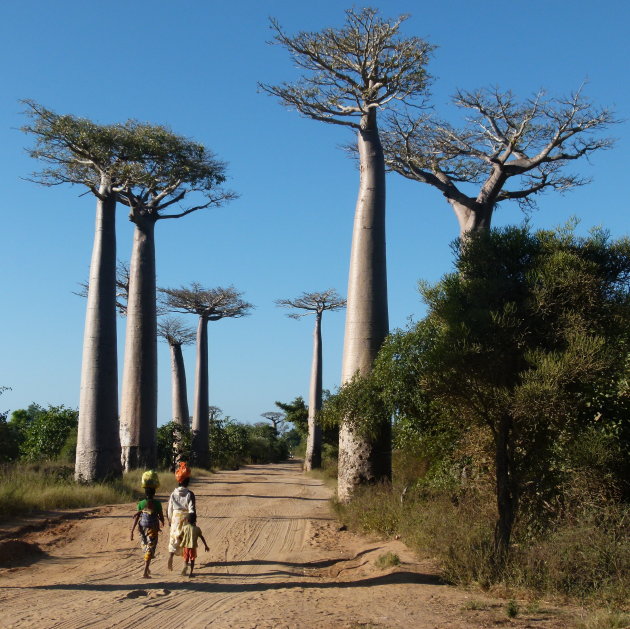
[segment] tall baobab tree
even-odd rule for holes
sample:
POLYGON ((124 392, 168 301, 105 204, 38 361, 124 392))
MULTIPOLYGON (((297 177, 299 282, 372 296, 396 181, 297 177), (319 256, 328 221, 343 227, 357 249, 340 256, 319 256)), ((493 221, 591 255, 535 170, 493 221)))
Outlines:
MULTIPOLYGON (((407 15, 387 21, 379 17, 376 9, 346 10, 346 24, 341 28, 287 35, 275 20, 270 21, 276 43, 287 49, 294 61, 305 73, 297 82, 278 85, 260 84, 261 88, 309 118, 350 128, 357 133, 360 174, 359 190, 355 213, 349 274, 346 325, 342 372, 342 382, 350 381, 357 373, 367 374, 388 332, 385 221, 385 163, 377 122, 377 112, 420 104, 426 95, 427 79, 425 67, 432 46, 418 37, 401 38, 399 30, 407 15)), ((391 477, 391 427, 388 418, 383 418, 380 434, 370 440, 346 422, 340 430, 338 493, 340 500, 347 501, 358 484, 391 477)))
POLYGON ((323 369, 322 352, 322 339, 321 326, 323 314, 326 310, 335 311, 345 307, 346 301, 331 288, 323 292, 304 293, 298 298, 277 300, 276 304, 282 307, 297 309, 305 312, 294 312, 287 315, 291 318, 298 319, 313 313, 315 321, 313 336, 313 352, 309 393, 307 446, 305 456, 304 469, 308 471, 321 468, 322 458, 322 430, 317 419, 317 415, 322 405, 322 373, 323 369))
POLYGON ((27 152, 32 156, 48 165, 31 179, 48 187, 66 183, 84 185, 96 198, 96 224, 89 279, 83 350, 75 476, 78 481, 94 481, 121 476, 118 406, 116 307, 116 249, 115 216, 117 195, 133 174, 129 167, 129 149, 141 150, 142 141, 133 125, 99 125, 89 120, 69 115, 60 115, 30 100, 24 101, 30 121, 22 130, 35 137, 35 146, 27 152))
POLYGON ((466 125, 459 129, 431 115, 415 117, 396 115, 391 117, 387 130, 382 136, 388 168, 410 179, 433 186, 444 196, 453 209, 459 223, 460 239, 468 233, 489 230, 493 213, 499 203, 513 199, 525 210, 535 206, 535 195, 548 190, 566 191, 589 181, 577 175, 563 172, 569 163, 611 146, 612 139, 598 137, 598 133, 616 121, 609 110, 596 108, 578 91, 567 98, 548 98, 541 92, 521 102, 509 91, 483 89, 474 92, 458 91, 453 99, 454 104, 467 113, 466 125), (463 191, 466 184, 475 184, 478 190, 474 195, 463 191), (516 184, 508 189, 509 182, 516 184))
POLYGON ((202 145, 175 134, 165 127, 153 127, 152 132, 152 152, 141 155, 142 177, 122 189, 119 195, 120 201, 129 207, 129 219, 135 224, 134 239, 130 268, 125 352, 120 423, 123 467, 127 470, 142 466, 153 467, 156 461, 157 405, 157 344, 156 271, 154 229, 159 220, 176 219, 211 206, 219 206, 234 198, 235 194, 220 187, 225 181, 225 165, 202 145), (189 196, 198 196, 199 202, 188 202, 189 196))
POLYGON ((192 344, 195 340, 195 330, 184 325, 178 318, 168 317, 158 323, 158 336, 162 338, 168 343, 170 351, 172 380, 172 421, 185 428, 189 428, 189 408, 187 398, 187 389, 185 369, 182 351, 182 346, 192 344))
POLYGON ((199 318, 197 332, 197 354, 192 433, 193 431, 192 452, 195 464, 205 467, 210 467, 209 452, 209 410, 208 337, 207 325, 209 321, 216 321, 226 318, 238 318, 248 315, 253 306, 240 298, 242 294, 232 287, 224 288, 205 289, 199 283, 192 283, 189 288, 183 287, 176 289, 160 289, 164 296, 166 307, 175 312, 196 314, 199 318))

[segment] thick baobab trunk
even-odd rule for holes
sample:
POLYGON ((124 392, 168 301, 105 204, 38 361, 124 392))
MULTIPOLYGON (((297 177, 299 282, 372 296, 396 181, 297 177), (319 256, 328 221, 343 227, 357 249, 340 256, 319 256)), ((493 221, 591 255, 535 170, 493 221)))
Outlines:
POLYGON ((197 349, 195 393, 192 432, 192 451, 195 465, 206 468, 210 467, 209 446, 209 387, 208 364, 208 320, 204 317, 200 317, 197 332, 197 349))
POLYGON ((172 378, 172 421, 180 425, 185 428, 189 428, 189 410, 187 398, 187 389, 185 369, 182 351, 182 346, 179 344, 169 344, 170 350, 172 378))
POLYGON ((75 473, 75 480, 89 482, 121 476, 118 403, 116 304, 116 245, 115 220, 116 200, 107 183, 100 185, 99 192, 102 198, 97 201, 96 228, 90 270, 83 351, 75 473))
POLYGON ((143 467, 155 467, 157 459, 157 327, 156 304, 156 276, 154 235, 155 221, 150 217, 143 216, 135 219, 136 225, 130 270, 125 352, 122 389, 121 420, 121 439, 123 468, 127 470, 143 467))
POLYGON ((483 232, 487 232, 491 229, 492 210, 492 206, 475 203, 473 207, 471 207, 455 200, 449 200, 457 218, 460 230, 460 239, 464 240, 467 234, 483 232))
POLYGON ((322 345, 321 328, 322 312, 316 312, 315 323, 313 338, 313 353, 309 396, 308 429, 307 444, 304 465, 304 469, 308 471, 321 468, 322 458, 322 430, 317 420, 317 415, 322 405, 322 345))
MULTIPOLYGON (((388 332, 385 220, 385 169, 383 153, 376 123, 376 115, 373 109, 371 114, 363 123, 358 135, 358 144, 360 160, 360 185, 355 214, 349 276, 342 374, 342 382, 347 382, 357 373, 366 374, 371 371, 372 364, 388 332)), ((391 478, 391 429, 389 418, 383 418, 380 434, 373 440, 365 438, 347 423, 343 423, 340 430, 339 455, 338 496, 341 501, 348 501, 356 487, 361 484, 391 478)))

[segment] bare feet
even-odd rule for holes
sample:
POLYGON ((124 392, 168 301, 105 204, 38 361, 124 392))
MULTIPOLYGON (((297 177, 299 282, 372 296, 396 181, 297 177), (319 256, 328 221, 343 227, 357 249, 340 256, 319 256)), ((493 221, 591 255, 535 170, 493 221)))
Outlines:
POLYGON ((173 570, 173 557, 171 554, 168 559, 167 566, 168 570, 171 571, 173 570))
POLYGON ((184 565, 183 570, 182 568, 181 574, 182 576, 186 576, 188 572, 188 565, 184 565))

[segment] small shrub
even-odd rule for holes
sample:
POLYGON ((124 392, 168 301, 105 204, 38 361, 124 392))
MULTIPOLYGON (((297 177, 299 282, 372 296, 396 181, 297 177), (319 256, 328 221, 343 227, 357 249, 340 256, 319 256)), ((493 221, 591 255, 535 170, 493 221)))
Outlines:
POLYGON ((520 610, 518 604, 514 599, 510 600, 506 606, 506 613, 509 618, 514 618, 518 616, 520 610))
POLYGON ((377 558, 375 562, 375 566, 380 569, 384 569, 400 565, 401 562, 399 557, 396 553, 388 552, 381 555, 377 558))

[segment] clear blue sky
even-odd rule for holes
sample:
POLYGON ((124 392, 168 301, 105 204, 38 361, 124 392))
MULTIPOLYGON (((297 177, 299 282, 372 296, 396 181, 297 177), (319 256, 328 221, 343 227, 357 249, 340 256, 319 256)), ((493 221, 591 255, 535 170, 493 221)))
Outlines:
MULTIPOLYGON (((78 407, 81 355, 85 301, 72 293, 87 278, 94 226, 94 200, 77 187, 45 189, 22 179, 38 166, 22 150, 31 141, 17 129, 24 123, 18 99, 31 98, 61 113, 72 113, 106 123, 134 119, 168 125, 175 131, 201 141, 229 164, 230 185, 241 198, 225 207, 158 224, 156 231, 158 285, 172 287, 196 281, 209 287, 235 285, 257 308, 249 318, 210 324, 210 399, 228 415, 242 421, 255 421, 277 401, 307 395, 311 353, 312 319, 290 320, 273 300, 333 287, 345 295, 352 223, 358 180, 357 168, 338 147, 354 139, 346 129, 304 119, 257 90, 257 83, 290 80, 296 73, 284 49, 269 45, 268 15, 276 17, 289 33, 343 24, 345 3, 337 1, 187 0, 34 1, 1 2, 0 15, 3 96, 0 102, 1 241, 0 385, 12 387, 0 397, 0 410, 23 408, 32 402, 78 407)), ((526 2, 447 0, 440 2, 384 0, 373 3, 387 16, 411 13, 403 32, 426 38, 437 46, 428 70, 434 76, 433 103, 447 117, 453 90, 498 85, 525 96, 543 87, 552 95, 566 95, 587 80, 586 94, 597 103, 613 107, 619 118, 629 120, 630 3, 625 0, 533 0, 526 2)), ((416 290, 418 279, 436 280, 452 267, 450 243, 457 234, 457 223, 444 199, 434 190, 391 174, 388 179, 388 267, 391 328, 401 327, 424 312, 416 290)), ((534 227, 558 226, 574 214, 582 220, 581 229, 603 224, 615 237, 629 233, 627 192, 630 135, 627 122, 611 130, 619 140, 616 148, 593 156, 579 171, 593 177, 593 182, 562 197, 552 193, 540 198, 540 209, 531 217, 534 227)), ((333 390, 339 384, 344 322, 342 311, 324 318, 324 386, 333 390)), ((170 417, 170 371, 167 346, 160 344, 159 422, 170 417)), ((119 258, 129 259, 133 228, 121 206, 118 216, 119 258)), ((516 204, 500 207, 494 224, 518 223, 523 219, 516 204)), ((191 404, 193 392, 194 349, 185 350, 191 404)), ((124 321, 119 320, 120 369, 122 373, 124 321)))

